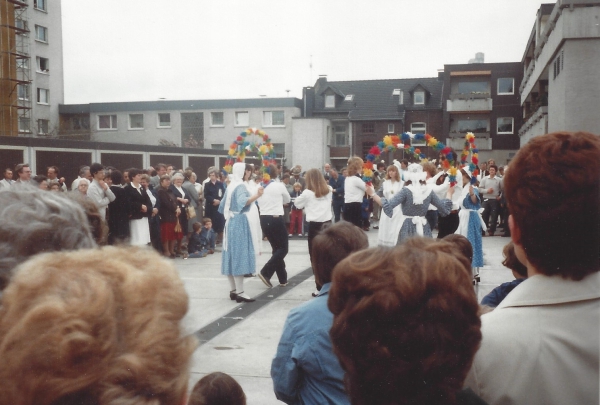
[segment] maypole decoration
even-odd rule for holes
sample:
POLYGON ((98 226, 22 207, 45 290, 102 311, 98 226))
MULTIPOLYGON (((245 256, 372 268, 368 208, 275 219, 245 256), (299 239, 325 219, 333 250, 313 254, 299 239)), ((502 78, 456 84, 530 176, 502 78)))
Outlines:
POLYGON ((250 152, 255 151, 258 155, 262 163, 261 170, 263 177, 263 181, 269 181, 270 177, 268 173, 268 164, 276 164, 274 148, 270 138, 264 131, 254 128, 249 128, 239 134, 234 142, 230 145, 227 159, 224 168, 229 173, 231 173, 233 164, 237 162, 245 162, 246 152, 250 152))
POLYGON ((470 132, 465 135, 465 142, 461 156, 461 167, 468 166, 469 170, 472 174, 470 181, 471 184, 475 184, 477 181, 477 177, 475 177, 479 174, 478 163, 478 150, 475 144, 475 135, 470 132), (467 159, 470 153, 472 153, 471 162, 467 165, 467 159))
POLYGON ((393 135, 388 135, 384 137, 382 141, 372 147, 366 157, 363 166, 363 179, 368 185, 372 185, 373 170, 375 162, 383 152, 393 152, 399 149, 404 149, 405 153, 412 155, 417 161, 421 161, 421 163, 428 162, 426 155, 420 149, 410 145, 407 141, 415 140, 420 141, 425 141, 426 145, 433 148, 436 152, 442 152, 446 159, 441 162, 444 169, 448 171, 451 185, 455 185, 457 169, 450 148, 441 143, 434 137, 428 134, 405 132, 401 136, 393 135))

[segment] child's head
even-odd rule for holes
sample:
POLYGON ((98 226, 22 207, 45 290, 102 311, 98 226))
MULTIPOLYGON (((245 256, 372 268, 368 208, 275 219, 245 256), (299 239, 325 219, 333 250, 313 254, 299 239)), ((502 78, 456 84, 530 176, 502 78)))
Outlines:
POLYGON ((299 182, 295 182, 297 183, 294 183, 293 187, 296 192, 300 192, 302 190, 302 186, 299 182))
POLYGON ((202 222, 203 226, 207 229, 211 229, 212 227, 212 223, 211 218, 203 218, 202 222))
POLYGON ((193 223, 193 229, 195 233, 199 233, 202 227, 203 226, 199 223, 197 223, 199 222, 193 223))
POLYGON ((472 263, 473 255, 473 250, 472 246, 470 242, 467 238, 462 235, 458 234, 449 234, 442 239, 445 240, 453 244, 462 254, 462 255, 468 259, 470 263, 472 263))
POLYGON ((501 263, 512 271, 515 278, 528 278, 526 266, 521 263, 518 259, 515 252, 513 241, 504 246, 503 251, 504 261, 501 263))
POLYGON ((188 405, 204 405, 219 404, 242 405, 246 405, 246 398, 242 388, 237 381, 227 374, 219 372, 215 372, 205 376, 196 383, 191 393, 188 405))

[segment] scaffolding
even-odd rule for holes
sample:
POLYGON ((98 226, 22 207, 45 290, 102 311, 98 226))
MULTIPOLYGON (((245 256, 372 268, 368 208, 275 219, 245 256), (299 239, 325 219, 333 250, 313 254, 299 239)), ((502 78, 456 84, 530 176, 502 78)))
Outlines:
POLYGON ((18 0, 0 0, 0 135, 7 136, 31 136, 32 132, 31 112, 33 96, 31 87, 31 64, 29 47, 30 41, 30 34, 27 2, 18 0))

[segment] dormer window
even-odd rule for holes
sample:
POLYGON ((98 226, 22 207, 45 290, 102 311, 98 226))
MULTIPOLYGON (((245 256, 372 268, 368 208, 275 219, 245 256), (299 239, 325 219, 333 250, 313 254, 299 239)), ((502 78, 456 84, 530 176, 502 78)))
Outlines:
POLYGON ((425 92, 423 91, 415 91, 413 95, 413 104, 416 105, 424 105, 425 103, 425 92))
POLYGON ((394 89, 392 95, 394 96, 398 96, 399 98, 398 103, 399 105, 403 105, 404 104, 403 95, 403 91, 400 89, 394 89))
POLYGON ((353 101, 353 99, 354 95, 350 94, 351 95, 346 95, 344 101, 353 101))
POLYGON ((325 108, 335 108, 335 95, 331 94, 325 96, 325 108))

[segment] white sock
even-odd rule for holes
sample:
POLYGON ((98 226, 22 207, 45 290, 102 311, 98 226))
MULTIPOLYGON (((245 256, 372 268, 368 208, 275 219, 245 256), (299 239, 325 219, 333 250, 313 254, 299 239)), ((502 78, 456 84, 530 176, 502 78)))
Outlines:
POLYGON ((235 280, 235 285, 236 289, 238 292, 238 296, 245 298, 251 298, 246 294, 244 292, 244 277, 242 276, 236 276, 232 278, 236 279, 235 280))
POLYGON ((233 276, 227 276, 230 286, 231 292, 235 292, 236 290, 236 284, 233 276))

